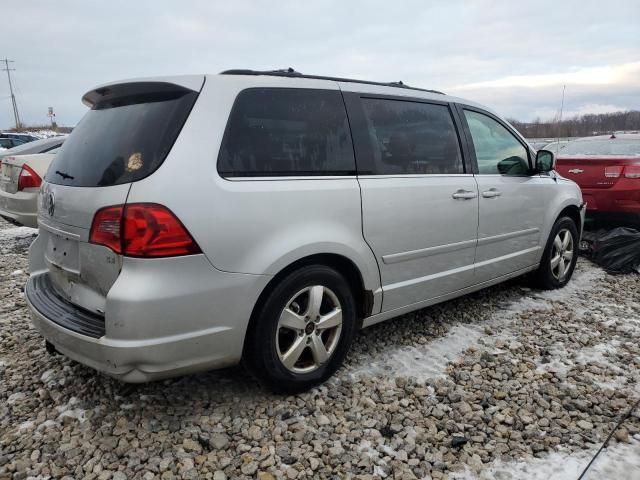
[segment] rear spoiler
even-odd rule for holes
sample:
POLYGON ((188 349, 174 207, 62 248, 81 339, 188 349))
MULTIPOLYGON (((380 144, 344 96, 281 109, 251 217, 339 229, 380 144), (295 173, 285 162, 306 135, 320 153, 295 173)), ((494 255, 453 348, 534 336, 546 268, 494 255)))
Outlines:
POLYGON ((114 98, 126 96, 133 96, 143 94, 159 94, 173 92, 187 92, 191 91, 198 92, 202 89, 205 79, 204 75, 189 75, 191 76, 168 77, 161 79, 148 79, 128 80, 121 82, 116 82, 103 85, 91 90, 83 95, 82 102, 91 109, 96 103, 114 98))

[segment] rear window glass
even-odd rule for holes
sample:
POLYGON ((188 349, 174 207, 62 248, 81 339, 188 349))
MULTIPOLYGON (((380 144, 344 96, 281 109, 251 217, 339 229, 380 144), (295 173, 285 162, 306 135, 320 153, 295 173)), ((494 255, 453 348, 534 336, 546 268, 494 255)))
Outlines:
POLYGON ((115 98, 95 105, 83 118, 65 142, 47 172, 46 179, 50 183, 82 187, 98 187, 115 185, 137 181, 149 175, 159 167, 166 157, 188 116, 198 94, 191 91, 175 91, 115 98))
POLYGON ((594 140, 576 141, 568 143, 561 151, 561 155, 631 155, 635 156, 640 155, 640 140, 609 139, 605 140, 594 140))
POLYGON ((459 174, 464 172, 456 130, 448 107, 444 105, 395 100, 363 98, 363 104, 369 135, 373 145, 374 174, 459 174))
POLYGON ((253 88, 242 91, 237 97, 228 122, 218 159, 218 171, 223 176, 294 176, 317 175, 346 175, 355 173, 355 160, 345 108, 340 92, 336 91, 304 89, 253 88))

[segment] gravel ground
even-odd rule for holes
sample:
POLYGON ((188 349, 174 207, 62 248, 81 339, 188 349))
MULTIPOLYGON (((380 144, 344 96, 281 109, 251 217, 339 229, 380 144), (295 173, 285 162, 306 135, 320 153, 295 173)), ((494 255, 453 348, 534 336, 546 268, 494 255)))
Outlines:
MULTIPOLYGON (((144 479, 247 478, 412 478, 456 479, 575 478, 619 419, 640 396, 640 275, 611 276, 581 259, 571 283, 561 291, 543 292, 527 289, 522 279, 390 321, 360 332, 345 367, 331 381, 302 395, 285 397, 267 393, 239 368, 137 386, 124 385, 60 356, 47 355, 43 341, 31 326, 22 291, 27 277, 27 248, 36 231, 0 223, 0 480, 30 478, 144 479)), ((592 478, 640 478, 640 418, 637 412, 618 429, 611 444, 594 465, 592 478)))

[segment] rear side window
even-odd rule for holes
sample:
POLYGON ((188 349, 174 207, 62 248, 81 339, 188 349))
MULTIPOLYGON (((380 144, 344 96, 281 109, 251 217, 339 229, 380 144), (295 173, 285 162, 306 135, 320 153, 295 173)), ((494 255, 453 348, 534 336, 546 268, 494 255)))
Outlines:
POLYGON ((83 118, 67 139, 48 170, 46 180, 51 183, 82 187, 98 187, 115 185, 137 181, 151 174, 161 165, 176 139, 189 114, 198 94, 189 90, 166 91, 113 98, 95 105, 83 118))
POLYGON ((362 100, 370 139, 373 146, 374 174, 459 174, 464 172, 457 133, 448 107, 444 105, 395 100, 364 98, 362 100))
POLYGON ((295 176, 318 175, 350 175, 355 173, 355 161, 344 103, 340 92, 325 90, 266 88, 253 88, 242 91, 237 97, 227 125, 218 160, 218 172, 224 177, 245 176, 295 176))

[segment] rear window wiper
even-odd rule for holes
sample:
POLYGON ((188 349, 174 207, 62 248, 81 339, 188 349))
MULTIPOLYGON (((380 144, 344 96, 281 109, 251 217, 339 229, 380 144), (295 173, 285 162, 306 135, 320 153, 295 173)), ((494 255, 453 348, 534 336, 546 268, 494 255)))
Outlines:
POLYGON ((63 179, 64 180, 68 179, 73 180, 74 178, 74 177, 64 172, 62 172, 58 170, 56 170, 56 174, 61 176, 63 179))

